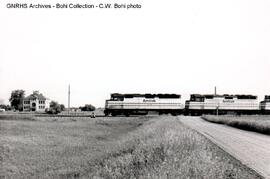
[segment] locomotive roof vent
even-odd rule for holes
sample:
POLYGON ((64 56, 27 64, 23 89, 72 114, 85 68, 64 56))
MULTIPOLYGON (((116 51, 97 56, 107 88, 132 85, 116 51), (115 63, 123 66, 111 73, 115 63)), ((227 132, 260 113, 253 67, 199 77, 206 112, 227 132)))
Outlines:
POLYGON ((181 95, 177 94, 160 94, 162 93, 156 94, 152 94, 148 93, 144 94, 131 93, 125 94, 116 93, 112 93, 111 96, 111 98, 131 98, 138 97, 153 98, 157 98, 155 97, 160 98, 181 98, 181 95))

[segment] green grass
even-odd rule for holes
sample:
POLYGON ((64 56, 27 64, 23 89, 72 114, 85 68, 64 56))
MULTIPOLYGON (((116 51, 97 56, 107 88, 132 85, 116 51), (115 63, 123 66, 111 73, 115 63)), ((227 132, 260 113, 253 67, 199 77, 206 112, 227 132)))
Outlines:
POLYGON ((52 120, 49 118, 37 118, 34 120, 0 120, 0 159, 2 163, 0 171, 0 177, 13 178, 259 178, 259 176, 253 171, 244 166, 200 134, 183 126, 176 117, 162 116, 160 117, 131 117, 127 118, 123 117, 99 118, 92 119, 83 117, 74 119, 68 118, 64 118, 52 120))
POLYGON ((270 116, 203 116, 202 118, 206 120, 207 121, 216 123, 221 124, 223 124, 241 129, 246 130, 252 131, 265 134, 270 134, 270 116))

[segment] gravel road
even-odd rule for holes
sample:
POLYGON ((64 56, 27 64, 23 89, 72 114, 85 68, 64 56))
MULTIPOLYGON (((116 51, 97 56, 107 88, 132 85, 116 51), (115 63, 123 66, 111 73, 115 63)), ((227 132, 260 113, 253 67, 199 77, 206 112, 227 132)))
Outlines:
POLYGON ((223 149, 239 160, 244 164, 249 167, 253 169, 264 177, 270 179, 270 136, 261 134, 254 132, 246 131, 238 129, 224 125, 211 123, 204 120, 199 117, 190 117, 182 116, 178 118, 182 123, 196 130, 204 135, 223 149))

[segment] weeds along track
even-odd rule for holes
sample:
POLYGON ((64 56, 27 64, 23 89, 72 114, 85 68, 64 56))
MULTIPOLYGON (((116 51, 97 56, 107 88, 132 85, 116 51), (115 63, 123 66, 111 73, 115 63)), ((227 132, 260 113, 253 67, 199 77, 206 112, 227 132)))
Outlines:
POLYGON ((222 124, 245 130, 252 131, 264 134, 266 134, 270 135, 270 116, 215 116, 205 115, 207 116, 202 116, 202 119, 206 120, 206 121, 215 123, 220 124, 222 124))

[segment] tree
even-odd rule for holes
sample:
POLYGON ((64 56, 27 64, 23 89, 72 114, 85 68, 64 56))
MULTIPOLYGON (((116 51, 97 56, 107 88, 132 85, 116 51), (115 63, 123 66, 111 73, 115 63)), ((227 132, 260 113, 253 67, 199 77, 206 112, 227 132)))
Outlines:
POLYGON ((55 101, 51 101, 50 104, 50 108, 45 110, 46 113, 53 114, 57 114, 63 111, 63 106, 59 104, 59 103, 55 101))
POLYGON ((12 91, 11 96, 9 99, 10 103, 11 103, 11 107, 14 107, 15 110, 19 110, 22 111, 23 109, 23 104, 22 106, 23 99, 25 96, 25 91, 20 89, 21 90, 16 90, 12 91))
POLYGON ((95 109, 95 107, 93 105, 89 104, 85 104, 85 106, 83 107, 78 107, 82 110, 80 111, 94 111, 95 109))
POLYGON ((65 108, 64 104, 60 104, 60 108, 62 112, 63 110, 64 112, 65 108))
POLYGON ((8 111, 12 110, 11 106, 3 104, 0 104, 0 109, 6 109, 4 110, 8 111))

